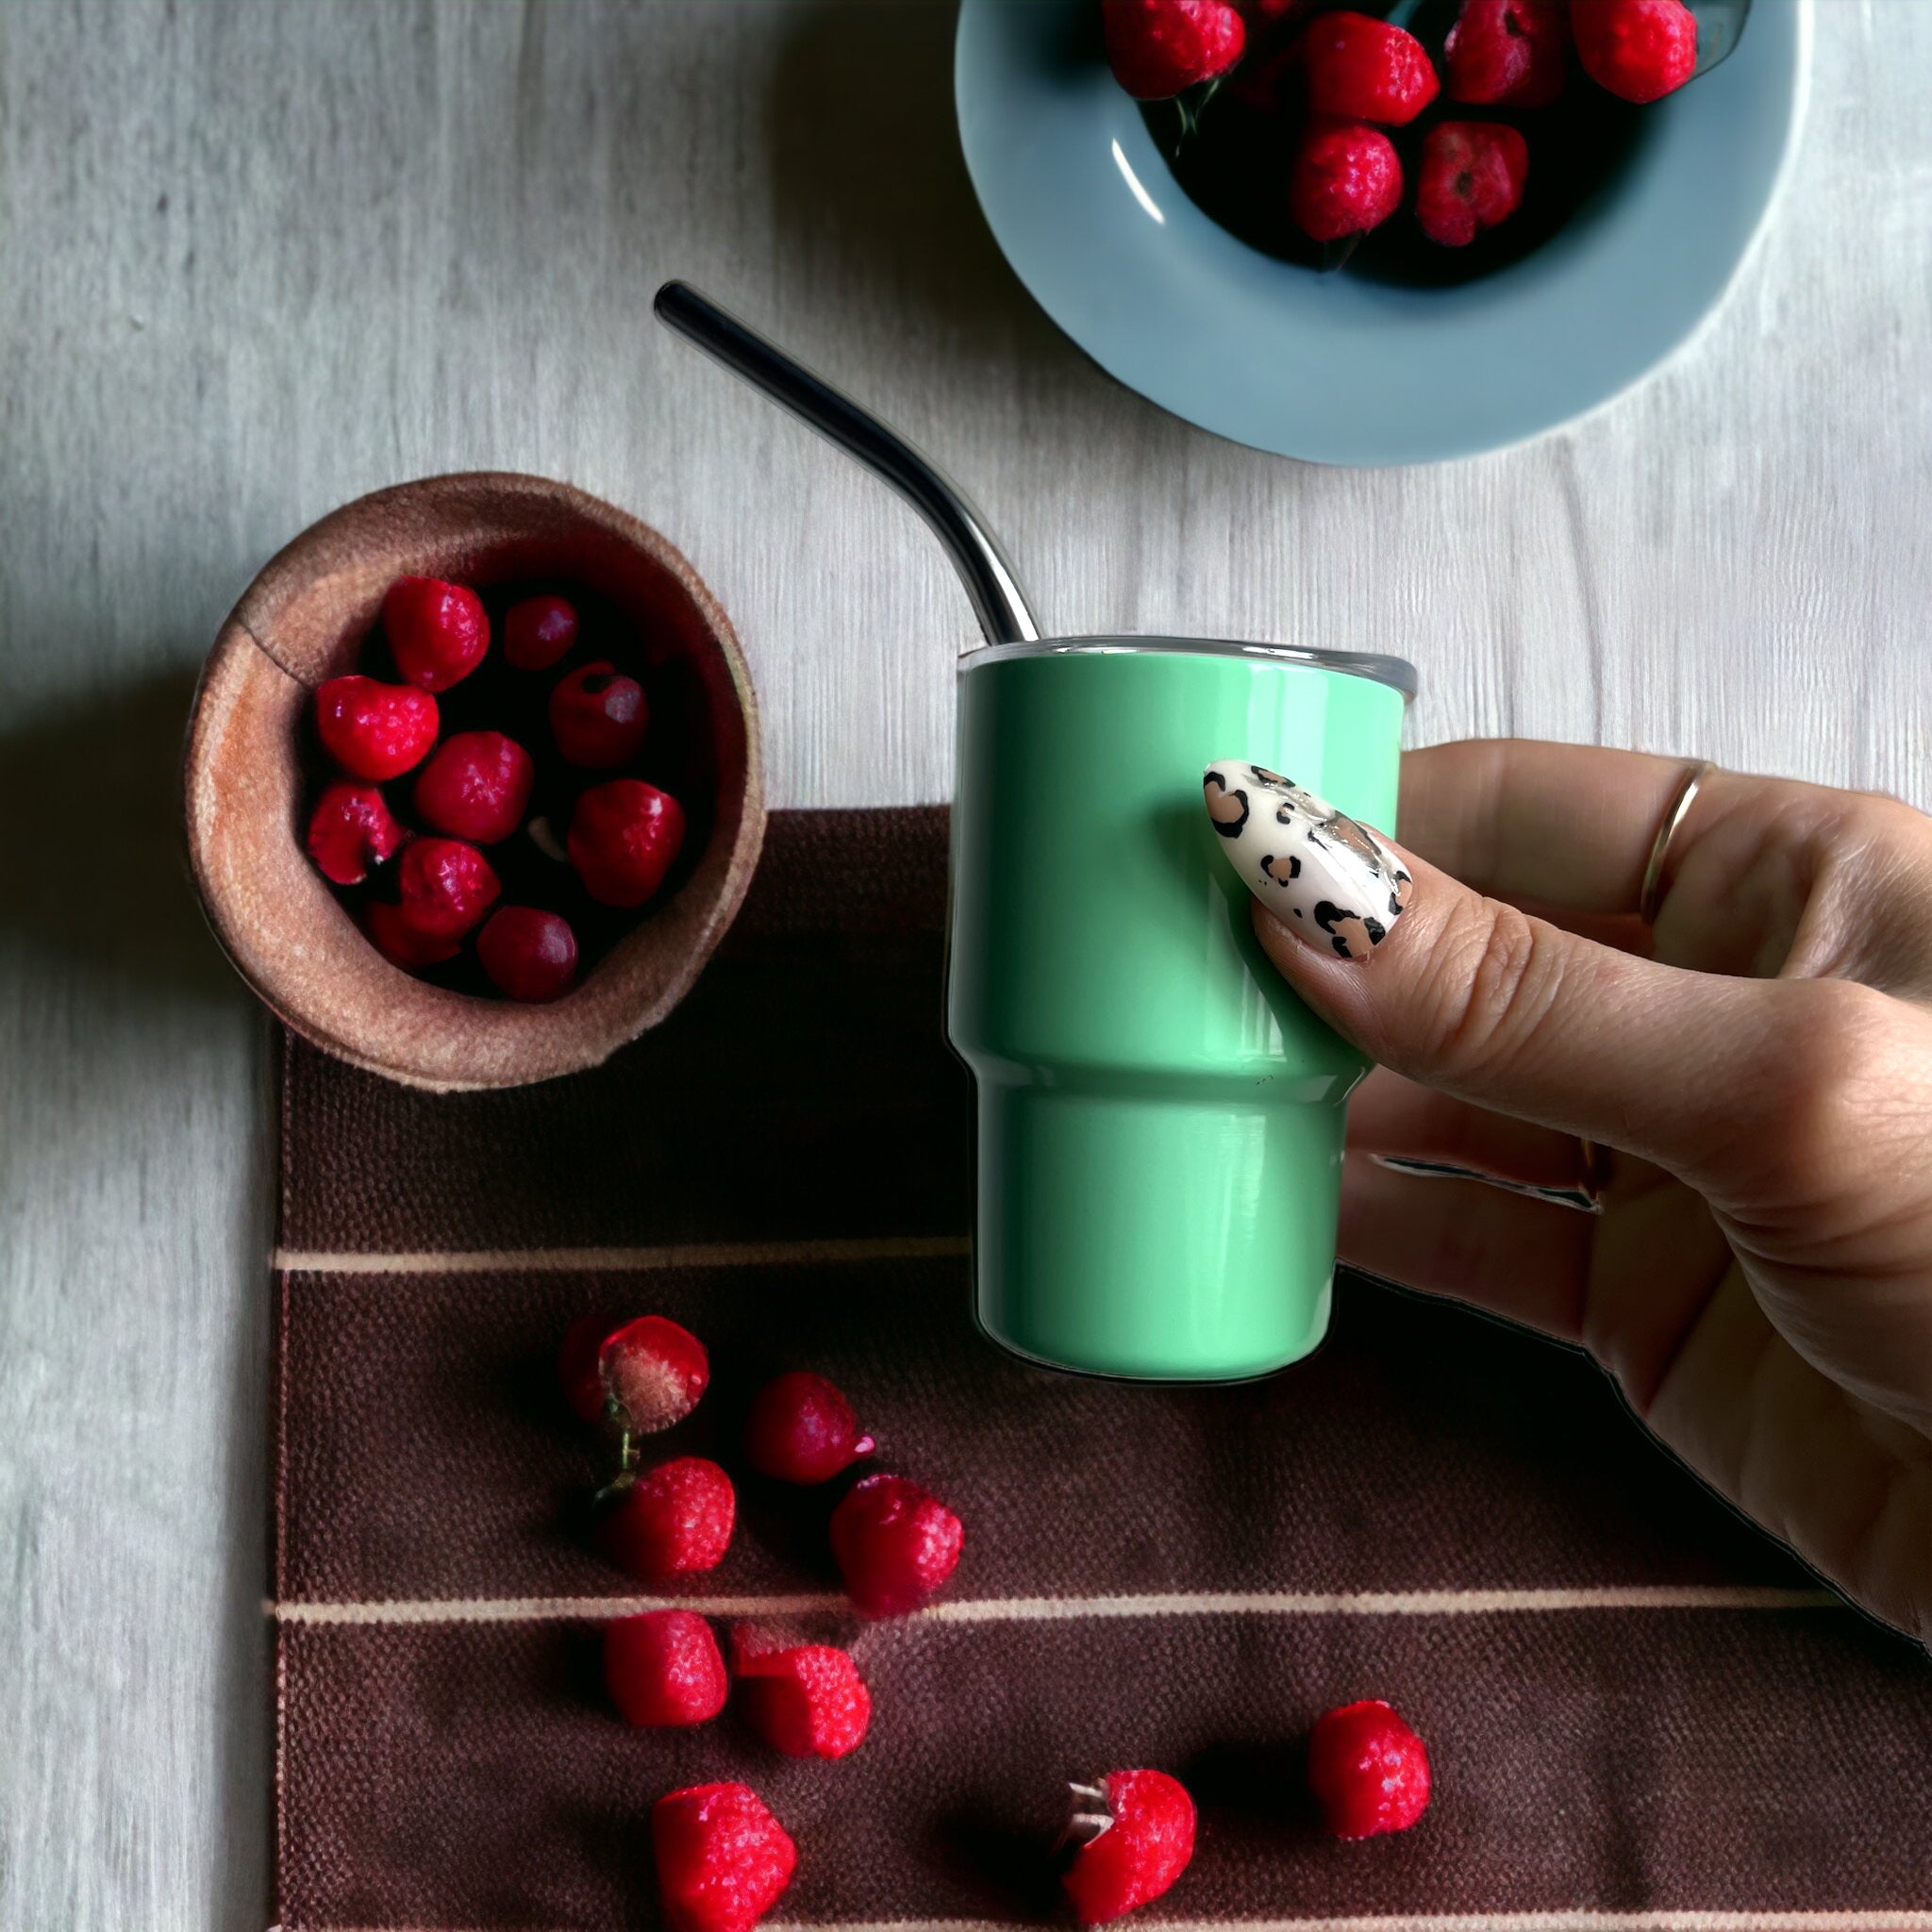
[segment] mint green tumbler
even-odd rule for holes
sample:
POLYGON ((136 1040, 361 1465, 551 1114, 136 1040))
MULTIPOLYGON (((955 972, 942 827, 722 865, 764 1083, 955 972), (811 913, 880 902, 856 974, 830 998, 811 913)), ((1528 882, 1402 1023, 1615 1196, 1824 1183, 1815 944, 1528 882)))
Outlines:
POLYGON ((1368 1063, 1301 1005, 1261 956, 1251 933, 1248 896, 1203 808, 1202 770, 1211 758, 1239 758, 1272 767, 1372 825, 1393 830, 1403 711, 1415 674, 1401 660, 1269 646, 1153 638, 1024 642, 974 651, 960 664, 947 1029, 976 1085, 975 1296, 980 1325, 1008 1349, 1054 1367, 1127 1378, 1214 1381, 1259 1376, 1304 1357, 1322 1341, 1328 1316, 1346 1100, 1368 1063))

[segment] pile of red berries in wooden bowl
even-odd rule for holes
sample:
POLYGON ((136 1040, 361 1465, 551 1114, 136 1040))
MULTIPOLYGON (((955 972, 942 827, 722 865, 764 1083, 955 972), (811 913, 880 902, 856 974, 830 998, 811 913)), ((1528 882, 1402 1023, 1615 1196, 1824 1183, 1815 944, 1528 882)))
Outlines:
POLYGON ((1681 88, 1733 46, 1749 0, 1704 0, 1721 28, 1701 46, 1699 14, 1682 0, 1100 0, 1108 57, 1117 81, 1144 105, 1149 127, 1186 192, 1210 216, 1252 245, 1281 258, 1409 284, 1456 281, 1503 266, 1546 240, 1611 178, 1639 138, 1642 108, 1681 88))
POLYGON ((213 927, 241 972, 284 1021, 328 1051, 396 1079, 436 1089, 518 1085, 591 1066, 663 1017, 688 989, 741 903, 763 835, 756 708, 741 656, 724 614, 684 558, 647 525, 566 485, 520 475, 476 475, 408 484, 350 504, 304 533, 268 565, 236 608, 208 658, 190 736, 187 781, 191 858, 213 927))

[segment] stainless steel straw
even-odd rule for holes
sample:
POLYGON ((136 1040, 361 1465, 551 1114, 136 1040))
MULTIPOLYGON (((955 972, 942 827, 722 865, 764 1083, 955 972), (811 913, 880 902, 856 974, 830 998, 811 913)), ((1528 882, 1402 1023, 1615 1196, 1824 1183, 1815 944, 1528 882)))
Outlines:
POLYGON ((996 644, 1038 640, 1040 630, 1008 559, 968 499, 943 474, 885 423, 690 286, 675 279, 659 288, 653 306, 659 320, 816 429, 883 479, 910 503, 942 542, 968 593, 987 641, 996 644))

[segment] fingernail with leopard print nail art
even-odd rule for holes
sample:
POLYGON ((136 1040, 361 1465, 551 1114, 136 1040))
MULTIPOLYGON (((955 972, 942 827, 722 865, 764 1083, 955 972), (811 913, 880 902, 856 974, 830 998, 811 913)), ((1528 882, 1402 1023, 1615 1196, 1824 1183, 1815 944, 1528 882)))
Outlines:
POLYGON ((1204 791, 1208 813, 1237 870, 1259 902, 1289 930, 1321 951, 1350 959, 1364 959, 1395 925, 1410 895, 1412 878, 1393 851, 1379 837, 1280 774, 1241 759, 1211 762, 1205 771, 1204 791))

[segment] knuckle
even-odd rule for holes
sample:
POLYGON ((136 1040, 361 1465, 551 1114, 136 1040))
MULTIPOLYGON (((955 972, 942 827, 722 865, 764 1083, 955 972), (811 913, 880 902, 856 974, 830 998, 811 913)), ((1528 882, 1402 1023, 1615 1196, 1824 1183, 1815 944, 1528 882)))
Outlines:
POLYGON ((1779 983, 1783 1009, 1764 1031, 1756 1080, 1759 1160, 1763 1182, 1790 1208, 1811 1206, 1870 1173, 1888 1122, 1898 1117, 1902 1103, 1916 1108, 1924 1105, 1924 1079, 1911 1076, 1926 1054, 1903 1037, 1904 1008, 1888 994, 1850 980, 1824 979, 1779 983))
POLYGON ((1443 992, 1434 1020, 1431 1058, 1439 1073, 1452 1078, 1480 1067, 1492 1070, 1524 1049, 1542 1024, 1555 994, 1557 977, 1545 929, 1536 921, 1506 905, 1485 899, 1457 934, 1452 970, 1439 975, 1443 992))

